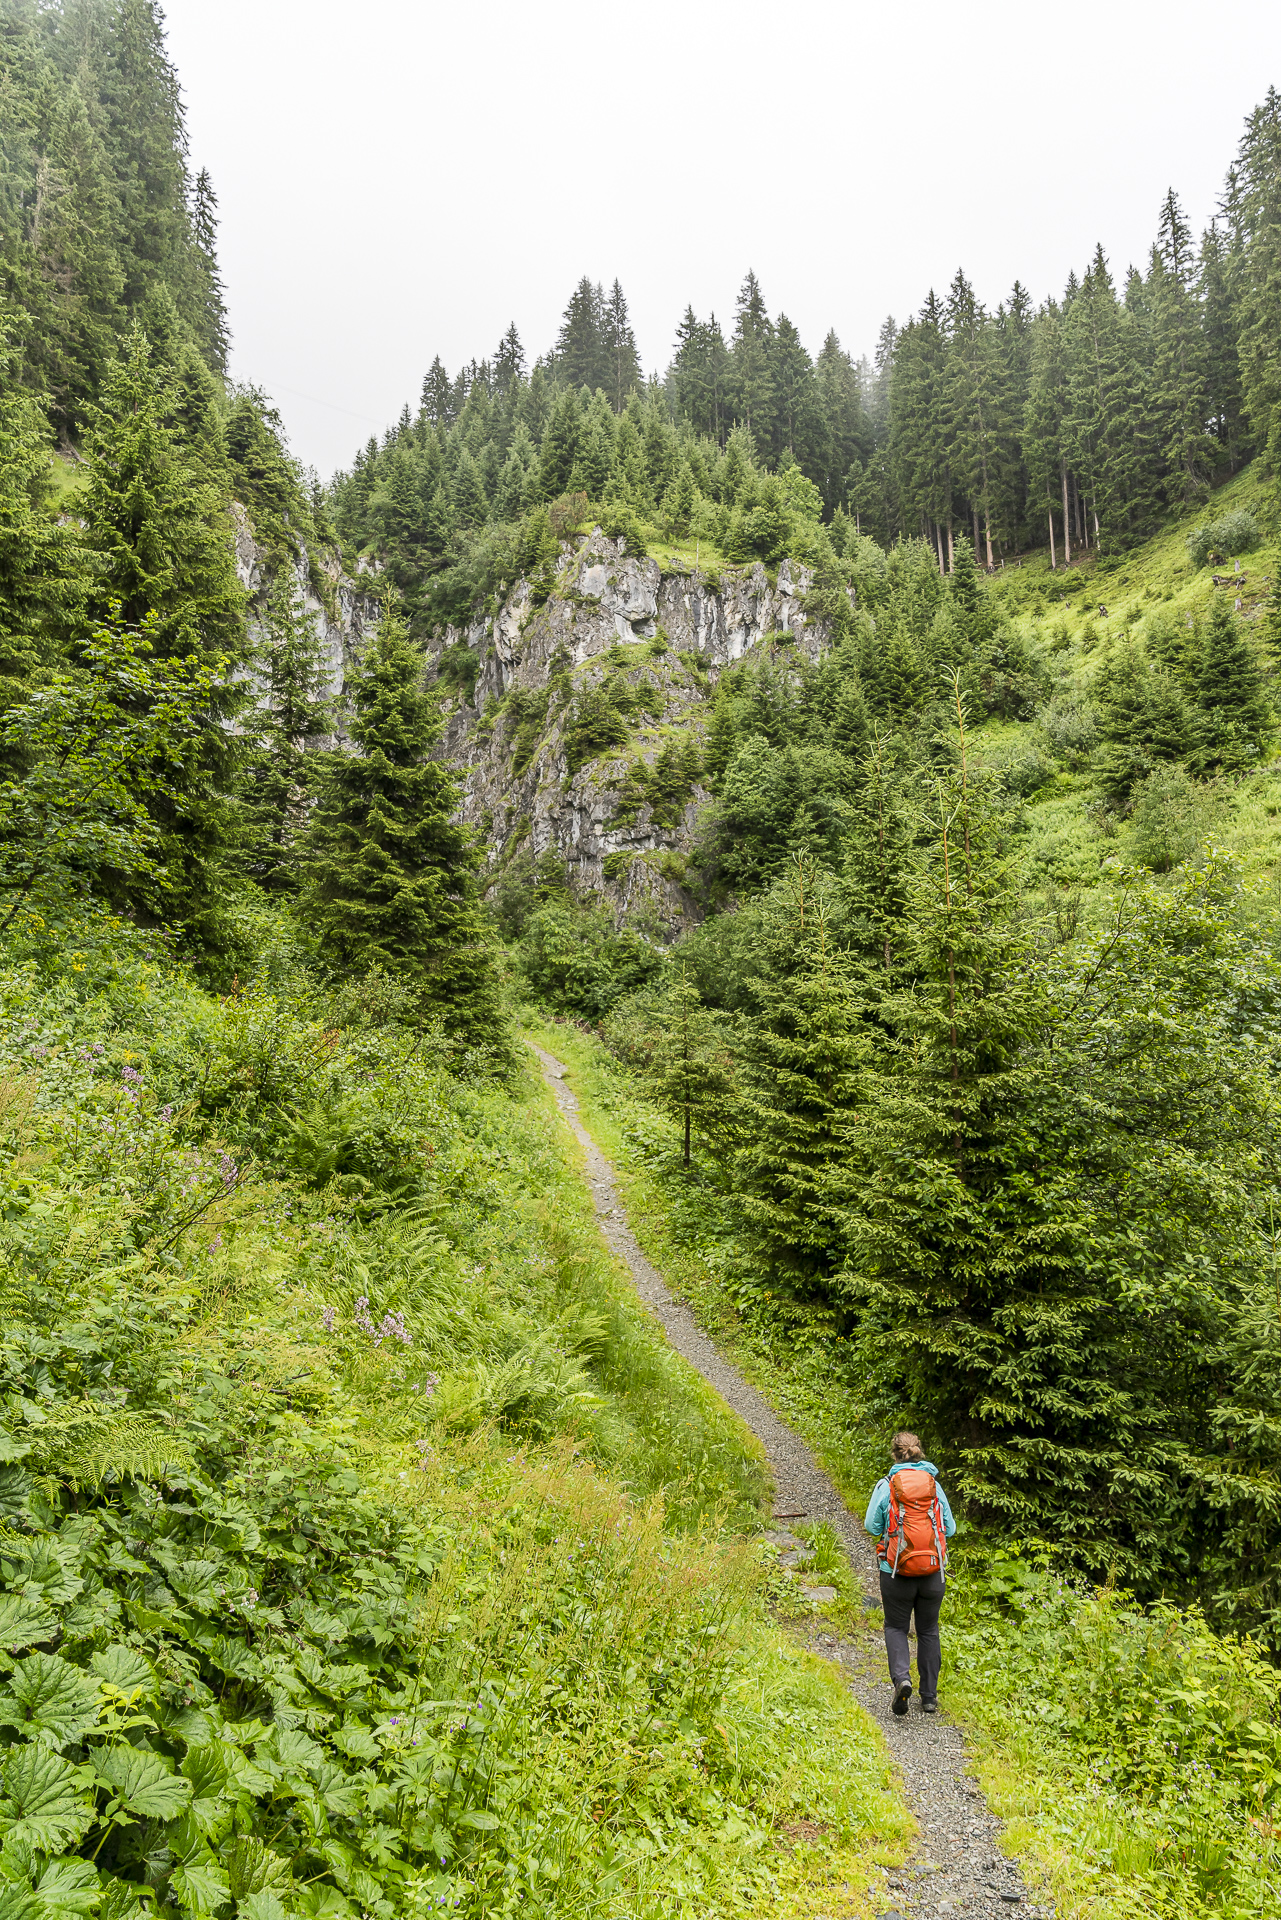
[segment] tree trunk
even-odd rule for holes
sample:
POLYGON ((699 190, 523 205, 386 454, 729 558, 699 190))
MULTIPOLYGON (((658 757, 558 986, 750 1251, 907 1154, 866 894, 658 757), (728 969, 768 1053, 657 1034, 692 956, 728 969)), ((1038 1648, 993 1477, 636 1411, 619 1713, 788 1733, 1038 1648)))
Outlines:
POLYGON ((947 543, 948 573, 951 574, 954 570, 954 554, 953 523, 950 513, 947 525, 947 543))
POLYGON ((1064 530, 1065 568, 1071 566, 1071 538, 1068 477, 1065 463, 1061 463, 1062 491, 1064 530))
POLYGON ((984 530, 987 568, 990 573, 994 569, 990 516, 985 499, 984 514, 984 530))
POLYGON ((684 1119, 684 1169, 689 1170, 691 1163, 691 1117, 690 1108, 687 1101, 685 1108, 684 1119))
POLYGON ((1047 516, 1049 532, 1049 540, 1051 556, 1051 569, 1056 571, 1056 563, 1055 540, 1053 521, 1053 508, 1047 508, 1047 516))

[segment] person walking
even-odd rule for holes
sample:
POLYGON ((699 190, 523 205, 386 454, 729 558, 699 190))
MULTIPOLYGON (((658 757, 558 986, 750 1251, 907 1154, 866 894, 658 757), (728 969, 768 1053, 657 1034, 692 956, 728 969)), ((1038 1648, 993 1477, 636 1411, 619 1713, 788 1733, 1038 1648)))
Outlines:
POLYGON ((937 1468, 925 1458, 921 1442, 916 1434, 902 1430, 893 1436, 891 1452, 894 1463, 874 1489, 864 1522, 866 1532, 877 1539, 886 1649, 894 1696, 891 1709, 896 1716, 905 1716, 912 1693, 908 1632, 914 1613, 922 1712, 935 1713, 941 1656, 939 1617, 945 1589, 946 1543, 955 1533, 955 1524, 944 1490, 937 1484, 937 1468))

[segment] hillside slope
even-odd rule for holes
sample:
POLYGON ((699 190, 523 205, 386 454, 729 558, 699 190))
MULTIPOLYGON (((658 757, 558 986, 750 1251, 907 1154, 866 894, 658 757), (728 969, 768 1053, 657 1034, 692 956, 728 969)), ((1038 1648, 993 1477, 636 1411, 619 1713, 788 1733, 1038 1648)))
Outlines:
MULTIPOLYGON (((746 676, 765 674, 794 704, 776 739, 819 740, 807 708, 815 667, 837 647, 831 670, 867 710, 862 748, 878 733, 900 732, 927 756, 949 673, 960 669, 978 756, 1003 772, 1028 887, 1038 895, 1088 894, 1117 856, 1168 871, 1208 833, 1269 872, 1276 852, 1270 748, 1157 785, 1143 806, 1099 781, 1100 685, 1134 650, 1159 668, 1183 634, 1195 647, 1215 600, 1227 602, 1269 681, 1276 668, 1270 544, 1281 535, 1276 487, 1254 466, 1120 560, 1088 556, 1052 570, 1048 548, 973 581, 986 643, 958 635, 957 580, 920 579, 924 543, 911 543, 889 559, 861 538, 843 567, 845 605, 833 623, 830 598, 815 594, 815 568, 802 564, 697 567, 692 551, 662 543, 654 528, 643 559, 597 527, 561 542, 554 567, 523 577, 467 625, 443 628, 428 656, 454 700, 442 750, 465 778, 463 816, 485 840, 491 885, 521 856, 558 867, 575 895, 607 900, 615 918, 669 940, 707 911, 706 891, 693 884, 687 864, 727 769, 708 766, 708 738, 718 699, 733 706, 746 676), (1256 543, 1234 558, 1197 565, 1188 547, 1195 529, 1233 514, 1251 517, 1256 543), (899 556, 915 552, 915 566, 894 572, 899 556)), ((754 729, 769 737, 772 720, 757 707, 729 732, 729 756, 754 729)), ((846 805, 849 775, 836 778, 832 804, 846 805)))

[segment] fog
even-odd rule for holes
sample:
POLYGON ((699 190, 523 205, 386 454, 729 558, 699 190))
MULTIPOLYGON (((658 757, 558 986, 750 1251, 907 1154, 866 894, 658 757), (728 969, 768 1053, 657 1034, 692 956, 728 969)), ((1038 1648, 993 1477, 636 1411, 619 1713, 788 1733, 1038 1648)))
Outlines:
POLYGON ((278 403, 297 456, 326 476, 411 403, 436 352, 450 368, 489 352, 513 319, 531 358, 551 345, 568 295, 582 274, 625 287, 646 372, 664 369, 684 306, 730 321, 744 272, 756 269, 772 312, 791 315, 812 353, 832 327, 851 351, 871 353, 884 315, 905 318, 962 266, 993 307, 1019 277, 1039 302, 1103 244, 1116 275, 1147 259, 1164 191, 1173 184, 1198 230, 1212 215, 1247 112, 1281 76, 1281 8, 1272 0, 1226 0, 1215 10, 1177 0, 1160 7, 1092 0, 1060 7, 831 4, 658 4, 642 11, 496 2, 483 9, 371 0, 358 8, 317 0, 168 0, 169 46, 185 91, 193 167, 208 166, 221 202, 221 256, 233 333, 233 376, 262 386, 278 403))

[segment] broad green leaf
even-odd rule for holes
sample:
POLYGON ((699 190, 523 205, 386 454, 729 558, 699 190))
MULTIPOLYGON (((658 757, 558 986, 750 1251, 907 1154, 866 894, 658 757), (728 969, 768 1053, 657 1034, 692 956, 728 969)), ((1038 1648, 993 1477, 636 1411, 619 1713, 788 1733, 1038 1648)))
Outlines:
POLYGON ((74 1857, 52 1859, 45 1868, 36 1885, 36 1893, 46 1914, 82 1914, 90 1912, 99 1902, 99 1876, 91 1862, 74 1857))
POLYGON ((348 1757, 359 1760, 373 1760, 378 1758, 382 1751, 380 1744, 366 1728, 358 1725, 347 1724, 329 1731, 328 1736, 334 1746, 348 1757))
POLYGON ((13 1651, 52 1636, 56 1629, 55 1617, 36 1599, 29 1600, 14 1594, 8 1594, 0 1598, 0 1645, 13 1651))
POLYGON ((169 1764, 158 1756, 124 1745, 115 1745, 98 1749, 94 1756, 95 1771, 125 1807, 139 1815, 167 1820, 175 1817, 185 1809, 191 1797, 191 1782, 173 1773, 169 1764))
POLYGON ((176 1868, 170 1878, 170 1888, 180 1904, 189 1911, 199 1914, 213 1913, 227 1904, 229 1897, 228 1876, 211 1860, 198 1861, 176 1868))
POLYGON ((306 1734, 298 1731, 277 1731, 273 1742, 276 1754, 283 1766, 290 1768, 301 1768, 311 1772, 325 1763, 326 1757, 323 1748, 306 1734))
POLYGON ((0 1880, 7 1882, 23 1881, 28 1883, 32 1881, 38 1868, 37 1849, 28 1841, 9 1837, 0 1851, 0 1880))
POLYGON ((228 1770, 222 1751, 216 1743, 190 1748, 181 1764, 181 1772, 191 1783, 193 1795, 190 1812, 202 1830, 210 1834, 230 1821, 231 1804, 227 1798, 228 1770))
POLYGON ((0 1771, 0 1838, 23 1840, 44 1852, 56 1853, 69 1844, 75 1844, 94 1821, 94 1807, 82 1784, 82 1772, 47 1748, 32 1742, 10 1748, 0 1771))
POLYGON ((91 1657, 92 1670, 109 1686, 127 1695, 150 1691, 154 1684, 154 1671, 149 1662, 136 1650, 124 1644, 116 1643, 103 1650, 94 1652, 91 1657))
POLYGON ((228 1569, 223 1561, 193 1560, 168 1572, 169 1584, 188 1603, 207 1609, 222 1606, 223 1598, 218 1589, 227 1585, 228 1569))
POLYGON ((0 1920, 38 1920, 40 1909, 35 1896, 27 1886, 14 1883, 0 1885, 0 1920))
POLYGON ((8 1692, 0 1696, 0 1725, 12 1726, 43 1743, 60 1748, 79 1739, 97 1718, 98 1688, 81 1670, 56 1655, 37 1653, 16 1665, 10 1677, 8 1692))
POLYGON ((237 1835, 225 1859, 231 1893, 238 1902, 255 1893, 287 1887, 291 1878, 290 1863, 270 1850, 260 1839, 241 1834, 237 1835))
POLYGON ((53 1605, 67 1604, 79 1594, 84 1584, 79 1572, 80 1548, 76 1541, 45 1538, 33 1544, 19 1559, 14 1584, 23 1597, 53 1605))
POLYGON ((355 1814, 361 1810, 363 1799, 363 1790, 360 1782, 351 1780, 340 1767, 332 1764, 322 1764, 314 1772, 316 1790, 330 1813, 355 1814))
POLYGON ((459 1816, 458 1824, 482 1831, 493 1831, 499 1829, 500 1821, 496 1816, 486 1810, 473 1809, 464 1812, 459 1816))
POLYGON ((247 1896, 239 1902, 238 1911, 244 1920, 285 1920, 285 1909, 276 1895, 267 1889, 247 1896))
POLYGON ((313 1920, 340 1920, 351 1911, 350 1904, 336 1888, 318 1885, 297 1889, 296 1899, 299 1910, 313 1920))
POLYGON ((7 1463, 0 1466, 0 1515, 10 1519, 26 1513, 33 1486, 32 1478, 17 1464, 7 1463))
POLYGON ((135 1884, 112 1876, 108 1880, 99 1906, 98 1920, 142 1920, 143 1915, 150 1912, 150 1908, 144 1909, 139 1898, 139 1890, 135 1884))

